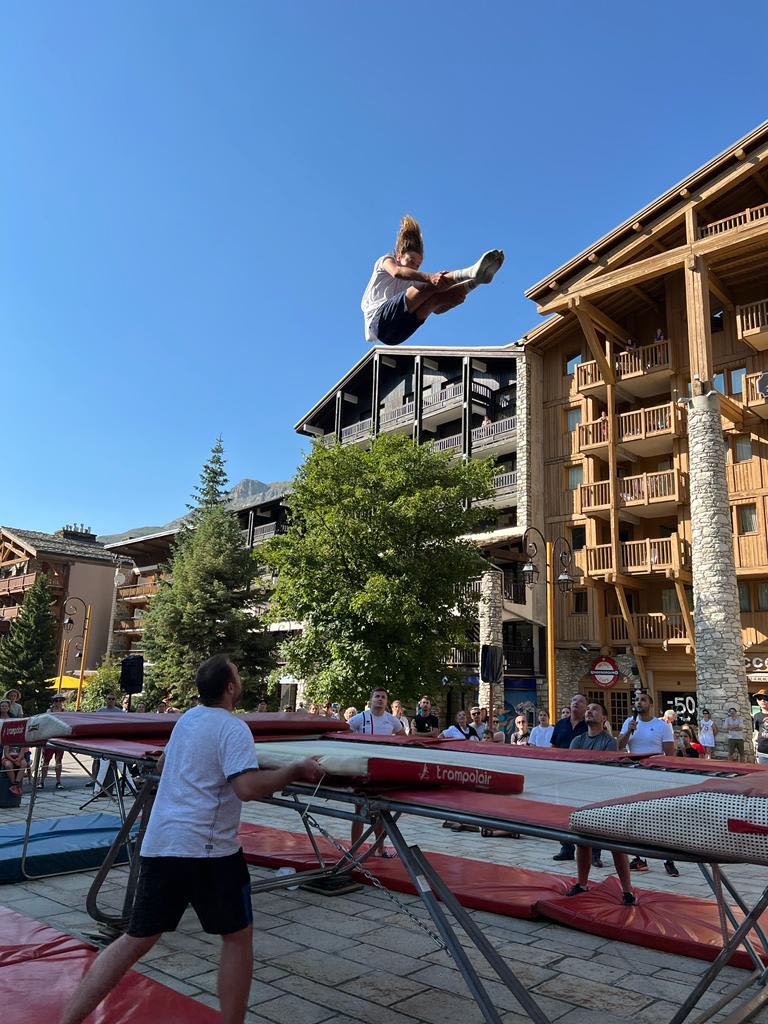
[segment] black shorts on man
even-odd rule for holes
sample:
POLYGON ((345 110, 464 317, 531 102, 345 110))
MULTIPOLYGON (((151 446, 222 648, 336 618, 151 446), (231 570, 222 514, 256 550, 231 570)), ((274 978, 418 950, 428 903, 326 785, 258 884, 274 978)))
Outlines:
POLYGON ((406 292, 404 291, 384 302, 375 315, 372 325, 379 342, 388 345, 399 345, 410 337, 424 323, 416 315, 407 308, 406 292))

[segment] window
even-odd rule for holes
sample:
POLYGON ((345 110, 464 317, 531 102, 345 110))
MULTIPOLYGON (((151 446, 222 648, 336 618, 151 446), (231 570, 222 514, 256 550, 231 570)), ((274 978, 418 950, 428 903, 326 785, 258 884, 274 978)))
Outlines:
POLYGON ((579 463, 578 465, 567 466, 567 488, 572 491, 576 490, 583 482, 583 466, 579 463))
POLYGON ((768 583, 757 583, 757 606, 760 611, 768 611, 768 583))
POLYGON ((582 362, 582 357, 581 353, 566 356, 566 364, 565 373, 569 376, 575 373, 576 366, 582 362))
POLYGON ((674 469, 672 459, 668 459, 660 460, 657 464, 657 472, 665 472, 674 469))
POLYGON ((744 393, 744 382, 746 373, 746 369, 743 367, 730 370, 731 386, 731 393, 734 398, 740 398, 744 393))
POLYGON ((573 592, 573 609, 572 614, 577 615, 586 615, 588 612, 588 599, 586 591, 580 590, 573 592))
POLYGON ((750 435, 741 435, 734 438, 733 455, 733 460, 735 464, 752 460, 752 440, 750 435))
POLYGON ((574 550, 582 550, 586 545, 586 526, 574 526, 571 531, 571 545, 574 550))
POLYGON ((751 534, 757 532, 757 508, 755 504, 746 504, 737 506, 737 515, 738 531, 739 535, 751 534))
POLYGON ((717 309, 712 311, 711 316, 711 333, 716 333, 724 330, 724 309, 717 309))
POLYGON ((714 375, 713 380, 713 387, 721 394, 726 394, 725 383, 725 376, 724 372, 719 372, 714 375))
POLYGON ((740 612, 751 612, 751 605, 750 588, 748 583, 739 582, 738 587, 740 612))
POLYGON ((676 592, 674 588, 667 588, 662 591, 662 611, 668 615, 678 613, 680 610, 676 592))
POLYGON ((580 406, 567 409, 566 414, 566 430, 571 433, 576 431, 577 426, 582 422, 582 414, 580 406))

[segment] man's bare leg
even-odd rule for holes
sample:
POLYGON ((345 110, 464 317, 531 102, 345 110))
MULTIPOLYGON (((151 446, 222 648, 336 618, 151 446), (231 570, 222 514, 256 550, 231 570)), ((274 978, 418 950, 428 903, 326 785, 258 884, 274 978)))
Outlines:
POLYGON ((101 952, 81 981, 77 989, 71 998, 58 1024, 80 1024, 112 990, 127 972, 160 938, 160 934, 141 938, 123 935, 101 952))
POLYGON ((430 313, 445 312, 463 302, 468 292, 478 285, 491 282, 504 260, 504 253, 499 250, 491 250, 482 256, 473 267, 446 272, 443 286, 422 282, 412 285, 405 291, 407 309, 424 321, 430 313), (461 298, 449 303, 446 298, 449 292, 457 292, 461 294, 461 298))
POLYGON ((614 852, 612 855, 616 871, 619 878, 623 892, 632 892, 632 883, 628 855, 620 852, 614 852))
POLYGON ((221 936, 223 940, 218 977, 218 991, 222 1020, 226 1024, 243 1024, 247 1008, 248 998, 252 981, 253 951, 253 928, 250 924, 245 929, 221 936))

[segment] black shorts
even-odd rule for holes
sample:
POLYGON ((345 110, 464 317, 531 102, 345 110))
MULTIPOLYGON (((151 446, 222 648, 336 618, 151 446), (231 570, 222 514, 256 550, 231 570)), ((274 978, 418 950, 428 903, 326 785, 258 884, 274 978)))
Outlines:
POLYGON ((204 932, 223 935, 240 931, 253 922, 249 871, 240 849, 236 854, 217 858, 141 857, 139 878, 127 933, 134 937, 146 937, 176 929, 187 907, 193 906, 204 932))
POLYGON ((415 314, 408 310, 405 290, 385 302, 380 308, 372 325, 379 342, 388 345, 399 345, 410 337, 424 323, 415 314))

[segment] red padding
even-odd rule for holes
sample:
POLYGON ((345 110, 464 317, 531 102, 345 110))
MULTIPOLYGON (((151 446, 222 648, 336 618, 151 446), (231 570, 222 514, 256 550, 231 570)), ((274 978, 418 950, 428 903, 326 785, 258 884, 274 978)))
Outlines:
MULTIPOLYGON (((535 909, 538 914, 578 930, 663 951, 710 961, 715 959, 722 948, 719 914, 715 903, 666 891, 634 890, 639 903, 634 907, 627 907, 622 904, 621 887, 616 877, 609 878, 591 887, 589 891, 574 897, 545 898, 537 903, 535 909)), ((731 965, 751 970, 752 962, 744 950, 739 950, 730 960, 731 965)), ((736 911, 737 920, 743 920, 743 915, 736 911)))
POLYGON ((386 792, 386 800, 475 814, 488 818, 497 818, 509 821, 513 827, 515 823, 537 825, 548 828, 570 832, 569 821, 573 808, 514 796, 499 795, 452 790, 396 790, 386 792))
POLYGON ((765 768, 761 765, 724 760, 718 760, 702 758, 694 759, 686 759, 674 756, 653 755, 646 758, 643 762, 643 767, 654 768, 662 768, 678 772, 687 772, 704 775, 718 774, 745 775, 764 772, 765 768))
MULTIPOLYGON (((15 943, 19 956, 0 963, 0 1002, 3 1024, 50 1024, 60 1019, 65 1005, 97 954, 92 947, 20 914, 0 907, 0 948, 7 951, 15 943)), ((142 1024, 156 1020, 169 1024, 214 1024, 222 1019, 216 1011, 132 970, 88 1018, 88 1024, 142 1024)))
MULTIPOLYGON (((536 917, 535 908, 537 901, 563 895, 573 883, 573 879, 563 876, 428 852, 427 858, 462 905, 470 908, 529 920, 536 917)), ((246 823, 241 826, 240 837, 246 860, 250 863, 273 868, 288 866, 301 870, 316 866, 317 862, 307 835, 286 833, 276 829, 246 823)), ((391 889, 412 894, 416 891, 404 867, 398 859, 369 858, 365 863, 366 869, 391 889)), ((339 859, 339 853, 329 841, 320 838, 318 844, 324 857, 330 864, 339 859)), ((355 870, 352 874, 357 881, 367 882, 362 872, 355 870)))
POLYGON ((423 762, 416 759, 410 761, 369 757, 367 765, 367 776, 369 784, 432 786, 445 786, 497 794, 520 794, 524 787, 524 775, 494 771, 487 768, 464 767, 460 765, 423 762))

